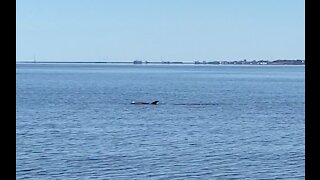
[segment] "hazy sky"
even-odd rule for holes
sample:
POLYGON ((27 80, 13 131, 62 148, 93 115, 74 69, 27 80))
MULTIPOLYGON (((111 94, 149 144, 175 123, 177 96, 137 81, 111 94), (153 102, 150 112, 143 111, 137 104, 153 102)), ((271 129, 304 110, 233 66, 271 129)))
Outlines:
POLYGON ((171 61, 218 60, 240 60, 244 59, 251 60, 266 59, 270 60, 281 59, 305 59, 305 5, 304 0, 49 0, 16 0, 16 60, 33 60, 34 54, 39 61, 132 61, 136 59, 154 61, 167 60, 171 61))

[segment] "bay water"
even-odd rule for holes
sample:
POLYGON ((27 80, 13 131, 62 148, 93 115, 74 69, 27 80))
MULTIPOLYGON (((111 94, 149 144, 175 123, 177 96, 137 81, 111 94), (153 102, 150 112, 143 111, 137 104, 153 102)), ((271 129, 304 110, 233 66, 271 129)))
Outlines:
POLYGON ((305 71, 304 66, 246 65, 140 65, 89 64, 84 63, 74 64, 16 63, 16 179, 23 179, 305 179, 305 71), (160 101, 158 105, 132 105, 131 101, 151 102, 156 100, 160 101))

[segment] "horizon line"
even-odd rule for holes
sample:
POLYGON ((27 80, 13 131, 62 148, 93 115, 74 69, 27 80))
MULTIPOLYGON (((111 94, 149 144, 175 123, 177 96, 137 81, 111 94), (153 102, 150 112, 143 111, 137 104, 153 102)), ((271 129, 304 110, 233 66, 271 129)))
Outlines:
POLYGON ((16 60, 16 62, 55 62, 74 62, 85 63, 83 62, 92 63, 124 63, 129 62, 131 63, 135 61, 147 62, 151 63, 164 62, 183 62, 181 63, 187 62, 185 63, 192 62, 224 62, 245 61, 249 62, 254 61, 267 61, 286 60, 300 60, 305 61, 305 59, 296 58, 288 59, 281 59, 277 58, 279 59, 272 59, 274 60, 266 59, 257 59, 249 60, 245 59, 239 60, 192 60, 188 61, 172 60, 167 60, 153 61, 143 60, 137 59, 129 61, 106 61, 102 60, 100 61, 94 60, 90 61, 90 60, 79 61, 69 60, 71 61, 65 60, 62 61, 58 60, 20 60, 16 60))

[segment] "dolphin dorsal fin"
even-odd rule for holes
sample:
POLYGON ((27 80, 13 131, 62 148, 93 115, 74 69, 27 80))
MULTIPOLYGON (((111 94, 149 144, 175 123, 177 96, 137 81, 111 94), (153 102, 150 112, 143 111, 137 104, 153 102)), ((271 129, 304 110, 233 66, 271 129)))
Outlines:
POLYGON ((157 105, 159 101, 155 101, 150 104, 157 105))

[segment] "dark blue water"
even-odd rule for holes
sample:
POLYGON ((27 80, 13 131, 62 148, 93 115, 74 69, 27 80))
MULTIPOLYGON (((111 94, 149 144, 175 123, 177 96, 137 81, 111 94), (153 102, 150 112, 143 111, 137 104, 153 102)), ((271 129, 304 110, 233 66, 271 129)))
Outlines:
POLYGON ((16 64, 16 179, 23 179, 305 179, 305 127, 305 95, 304 66, 236 66, 168 65, 114 65, 92 64, 16 64), (130 105, 132 100, 149 102, 159 99, 160 105, 130 105))

